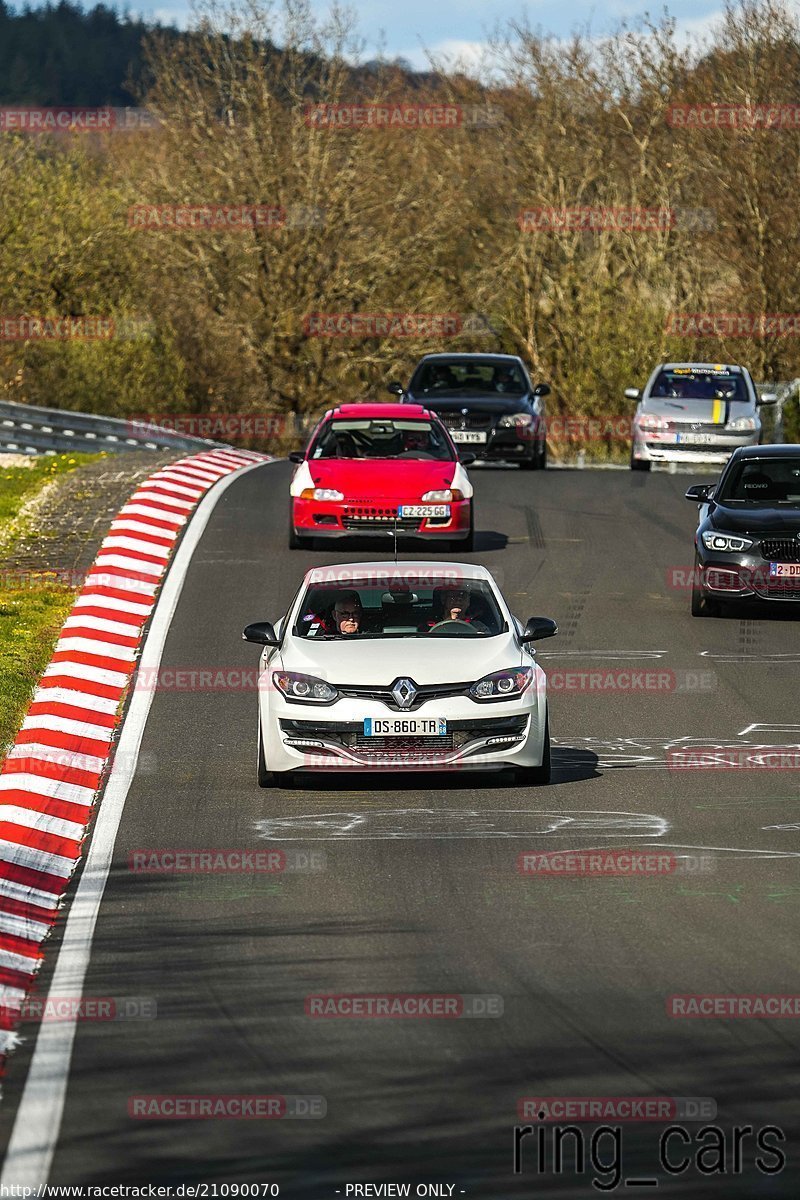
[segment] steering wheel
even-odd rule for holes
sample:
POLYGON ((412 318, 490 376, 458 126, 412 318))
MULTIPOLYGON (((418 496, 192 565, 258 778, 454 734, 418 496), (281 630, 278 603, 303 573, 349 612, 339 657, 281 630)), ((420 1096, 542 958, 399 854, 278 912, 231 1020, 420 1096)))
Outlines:
POLYGON ((457 619, 446 619, 439 622, 428 630, 429 634, 434 634, 438 631, 444 630, 446 626, 452 625, 456 625, 468 630, 470 636, 480 636, 480 632, 473 627, 469 622, 457 619))

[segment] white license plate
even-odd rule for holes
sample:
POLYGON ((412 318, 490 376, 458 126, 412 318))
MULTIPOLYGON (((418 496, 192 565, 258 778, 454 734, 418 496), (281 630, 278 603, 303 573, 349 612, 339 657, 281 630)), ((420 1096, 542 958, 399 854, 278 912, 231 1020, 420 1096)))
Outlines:
POLYGON ((439 718, 384 718, 380 719, 370 718, 364 718, 364 737, 377 736, 419 737, 442 736, 447 735, 447 723, 445 719, 439 718))
POLYGON ((455 443, 486 443, 489 435, 483 431, 450 430, 451 436, 455 443))
POLYGON ((707 433, 679 433, 674 436, 677 443, 692 445, 700 445, 715 444, 719 441, 716 435, 707 433))
POLYGON ((800 563, 780 563, 770 562, 769 574, 770 578, 796 578, 800 579, 800 563))
POLYGON ((450 509, 449 505, 441 504, 437 505, 405 505, 399 506, 398 513, 398 517, 415 518, 450 517, 450 509))

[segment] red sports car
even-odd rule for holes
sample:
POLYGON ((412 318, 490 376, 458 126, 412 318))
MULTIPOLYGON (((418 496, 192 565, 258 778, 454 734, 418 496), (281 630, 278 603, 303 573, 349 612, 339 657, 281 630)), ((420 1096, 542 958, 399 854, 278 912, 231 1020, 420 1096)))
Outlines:
POLYGON ((445 548, 473 549, 473 488, 464 468, 475 458, 472 454, 459 453, 442 421, 419 404, 348 404, 327 412, 314 431, 306 451, 290 454, 290 460, 298 464, 290 487, 289 548, 309 547, 312 540, 397 531, 398 536, 430 539, 445 548))

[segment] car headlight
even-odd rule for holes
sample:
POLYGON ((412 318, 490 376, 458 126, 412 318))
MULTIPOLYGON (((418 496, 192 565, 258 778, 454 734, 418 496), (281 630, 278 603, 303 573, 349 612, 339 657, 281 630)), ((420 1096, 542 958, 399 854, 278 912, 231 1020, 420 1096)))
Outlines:
POLYGON ((726 429, 733 431, 753 431, 757 428, 756 419, 752 416, 743 416, 734 419, 727 424, 726 429))
POLYGON ((325 488, 307 488, 302 491, 300 498, 307 500, 337 502, 344 500, 344 494, 335 489, 325 488))
POLYGON ((503 416, 498 423, 498 427, 502 428, 525 427, 529 426, 534 422, 534 417, 531 413, 516 413, 503 416))
POLYGON ((665 431, 669 429, 669 423, 667 419, 652 414, 644 413, 636 418, 635 422, 639 429, 650 432, 665 431))
POLYGON ((422 495, 422 501, 427 502, 446 503, 463 499, 463 494, 458 489, 448 488, 449 489, 430 490, 422 495))
POLYGON ((496 701, 520 696, 529 686, 533 677, 533 668, 529 666, 523 666, 495 672, 482 678, 470 686, 469 693, 472 698, 479 701, 496 701))
POLYGON ((705 531, 702 535, 703 544, 707 550, 730 552, 740 552, 749 549, 753 544, 752 540, 730 534, 711 531, 705 531))
POLYGON ((291 700, 314 703, 330 703, 338 698, 338 691, 325 681, 315 677, 299 673, 276 671, 272 675, 273 684, 285 696, 291 700))

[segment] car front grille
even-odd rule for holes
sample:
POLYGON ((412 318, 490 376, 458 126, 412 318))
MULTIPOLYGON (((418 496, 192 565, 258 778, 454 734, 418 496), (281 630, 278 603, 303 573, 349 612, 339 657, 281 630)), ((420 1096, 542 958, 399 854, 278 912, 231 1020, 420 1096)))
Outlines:
POLYGON ((386 761, 387 765, 418 761, 428 761, 439 756, 446 757, 475 741, 478 751, 484 746, 484 738, 503 739, 502 745, 505 749, 524 737, 528 717, 514 717, 448 721, 448 730, 444 736, 423 736, 419 737, 387 736, 364 737, 362 722, 322 722, 281 719, 279 723, 283 737, 302 749, 324 739, 328 746, 337 745, 362 761, 386 761))
POLYGON ((342 516, 342 524, 344 528, 349 530, 362 529, 378 529, 391 530, 395 528, 400 532, 417 532, 420 527, 420 518, 397 517, 397 506, 361 505, 351 505, 344 508, 342 516))
POLYGON ((800 562, 800 541, 796 538, 771 538, 762 540, 760 548, 762 557, 768 560, 795 563, 800 562))
POLYGON ((406 709, 401 709, 396 702, 388 687, 336 685, 341 695, 361 698, 371 701, 379 701, 394 711, 401 712, 413 712, 419 709, 423 703, 466 694, 471 682, 444 685, 425 685, 418 688, 417 694, 412 705, 406 709))
POLYGON ((476 412, 470 412, 466 414, 456 413, 437 413, 441 421, 449 430, 488 430, 492 428, 493 418, 492 414, 484 414, 476 412))

